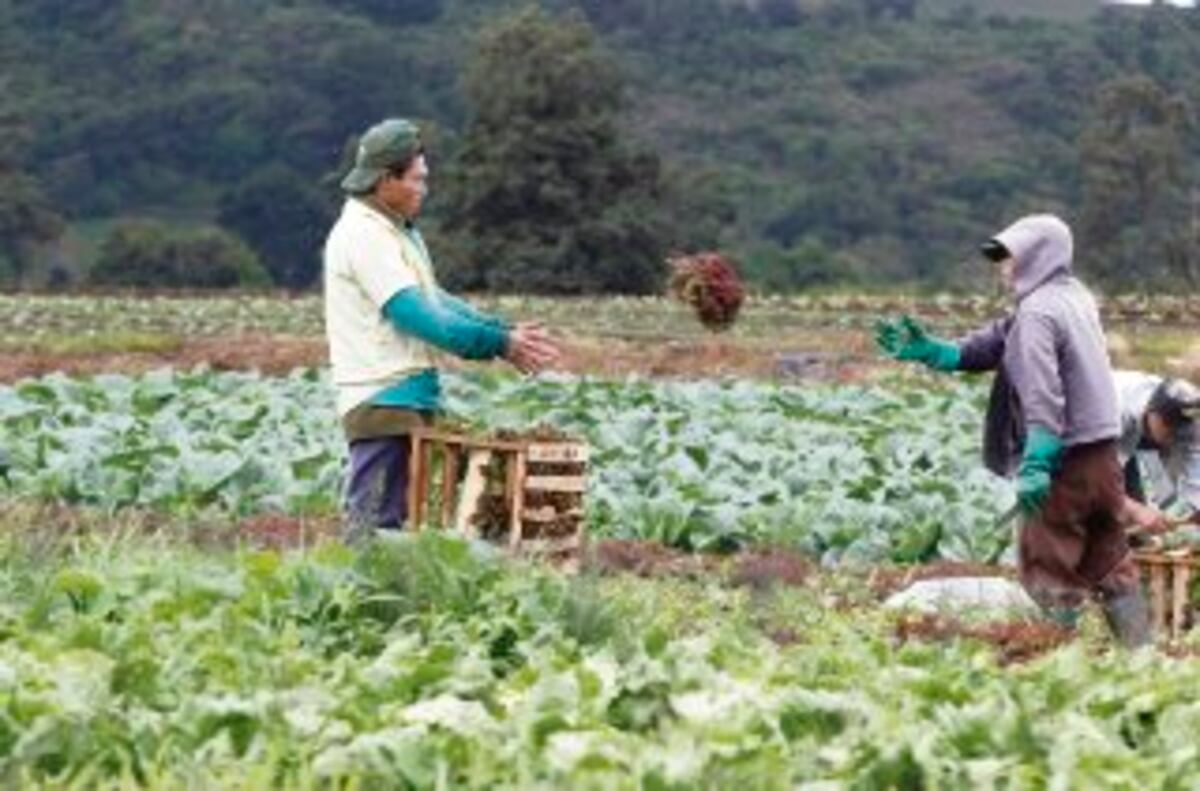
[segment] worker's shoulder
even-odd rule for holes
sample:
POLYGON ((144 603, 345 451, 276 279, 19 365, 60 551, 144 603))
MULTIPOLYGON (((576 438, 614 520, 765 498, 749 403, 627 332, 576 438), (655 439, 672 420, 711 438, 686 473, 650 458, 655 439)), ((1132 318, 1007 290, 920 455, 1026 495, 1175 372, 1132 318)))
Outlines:
POLYGON ((1094 297, 1089 290, 1078 281, 1072 278, 1046 283, 1021 300, 1017 310, 1017 318, 1026 318, 1038 317, 1050 319, 1064 319, 1077 316, 1081 311, 1092 313, 1098 311, 1094 297))
POLYGON ((341 213, 332 227, 331 234, 378 233, 384 233, 389 229, 391 224, 389 220, 378 212, 365 204, 354 200, 349 200, 344 205, 341 213))
POLYGON ((382 244, 398 243, 398 234, 392 233, 386 220, 381 220, 374 212, 353 210, 349 204, 331 228, 326 240, 326 254, 335 253, 349 253, 382 244))
POLYGON ((1119 393, 1124 394, 1133 394, 1144 393, 1148 395, 1162 380, 1161 376, 1138 370, 1114 368, 1112 372, 1113 379, 1119 393))

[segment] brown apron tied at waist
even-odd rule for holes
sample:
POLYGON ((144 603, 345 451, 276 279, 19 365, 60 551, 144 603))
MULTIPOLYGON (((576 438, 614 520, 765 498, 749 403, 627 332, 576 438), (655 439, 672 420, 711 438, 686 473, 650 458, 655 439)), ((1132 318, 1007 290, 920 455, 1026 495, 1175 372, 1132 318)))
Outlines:
POLYGON ((1116 441, 1107 440, 1068 448, 1063 455, 1061 467, 1053 478, 1048 499, 1041 510, 1026 520, 1021 530, 1019 545, 1019 567, 1022 584, 1034 599, 1044 606, 1077 606, 1090 596, 1114 597, 1136 589, 1139 579, 1120 517, 1125 495, 1116 441))

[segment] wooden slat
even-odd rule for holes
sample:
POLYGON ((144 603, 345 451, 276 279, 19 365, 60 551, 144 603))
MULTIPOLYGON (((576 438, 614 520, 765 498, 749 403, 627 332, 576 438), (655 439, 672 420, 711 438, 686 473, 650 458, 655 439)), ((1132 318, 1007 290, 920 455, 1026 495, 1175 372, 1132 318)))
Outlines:
POLYGON ((1148 567, 1157 565, 1170 566, 1184 565, 1194 568, 1200 565, 1200 557, 1190 550, 1177 550, 1168 552, 1154 552, 1140 551, 1134 553, 1134 560, 1140 565, 1148 567))
POLYGON ((1173 586, 1171 632, 1172 638, 1180 636, 1184 628, 1187 607, 1189 600, 1190 568, 1186 565, 1180 565, 1175 568, 1173 576, 1173 586))
POLYGON ((443 452, 442 479, 442 499, 441 524, 443 528, 450 528, 456 512, 458 488, 458 472, 460 453, 458 449, 447 443, 441 443, 440 446, 443 452))
POLYGON ((410 440, 409 465, 407 522, 412 530, 420 530, 420 521, 421 505, 425 495, 421 487, 421 483, 423 476, 423 442, 419 436, 413 435, 410 440))
POLYGON ((432 428, 416 428, 411 431, 412 436, 421 438, 426 441, 444 442, 464 447, 513 452, 519 451, 527 453, 529 461, 557 462, 586 461, 589 457, 589 449, 586 443, 566 439, 560 441, 529 439, 503 440, 432 428), (582 454, 563 457, 563 454, 582 454))
POLYGON ((1163 634, 1167 626, 1166 620, 1168 611, 1167 604, 1167 568, 1155 564, 1150 570, 1151 607, 1154 630, 1158 633, 1163 634))
POLYGON ((527 453, 528 462, 549 463, 585 463, 589 460, 590 452, 587 445, 576 443, 556 443, 552 444, 530 444, 527 453))
POLYGON ((585 516, 582 509, 572 509, 566 512, 559 512, 555 510, 553 506, 546 506, 536 509, 526 509, 522 516, 523 521, 530 523, 543 523, 552 522, 560 518, 581 519, 585 516))
POLYGON ((525 480, 524 491, 540 491, 574 493, 583 493, 586 489, 586 476, 528 476, 525 480))
POLYGON ((524 496, 525 488, 522 484, 526 479, 526 459, 524 453, 516 453, 509 461, 507 467, 508 475, 506 484, 506 500, 510 509, 510 524, 509 545, 512 550, 517 550, 522 540, 522 517, 524 510, 524 496))
POLYGON ((447 432, 434 429, 413 429, 412 436, 421 438, 426 441, 435 441, 444 442, 468 448, 473 448, 512 452, 524 450, 529 443, 523 442, 497 440, 452 432, 447 432))
POLYGON ((477 527, 473 523, 473 518, 478 511, 481 497, 485 493, 486 483, 485 471, 493 456, 493 452, 486 450, 473 450, 468 455, 466 475, 463 484, 461 496, 454 525, 457 532, 471 538, 477 537, 478 533, 477 527))
POLYGON ((421 459, 421 478, 419 484, 421 495, 418 511, 418 517, 417 524, 423 528, 429 518, 430 496, 432 476, 433 442, 422 442, 420 451, 421 459))

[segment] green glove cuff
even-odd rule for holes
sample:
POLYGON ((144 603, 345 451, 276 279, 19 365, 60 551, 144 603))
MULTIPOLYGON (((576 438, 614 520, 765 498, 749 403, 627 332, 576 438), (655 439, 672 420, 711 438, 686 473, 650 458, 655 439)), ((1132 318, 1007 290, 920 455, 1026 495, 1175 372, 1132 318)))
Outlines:
POLYGON ((1023 512, 1028 516, 1036 514, 1046 503, 1052 484, 1052 475, 1058 468, 1063 449, 1063 444, 1059 437, 1040 426, 1032 426, 1026 438, 1025 450, 1017 477, 1017 498, 1023 512))
POLYGON ((1027 434, 1021 466, 1021 472, 1034 471, 1052 473, 1057 470, 1064 447, 1062 441, 1058 436, 1041 426, 1032 426, 1027 434))
POLYGON ((929 347, 925 354, 923 362, 932 368, 941 372, 951 372, 958 369, 961 356, 960 348, 956 345, 939 339, 929 338, 929 347))

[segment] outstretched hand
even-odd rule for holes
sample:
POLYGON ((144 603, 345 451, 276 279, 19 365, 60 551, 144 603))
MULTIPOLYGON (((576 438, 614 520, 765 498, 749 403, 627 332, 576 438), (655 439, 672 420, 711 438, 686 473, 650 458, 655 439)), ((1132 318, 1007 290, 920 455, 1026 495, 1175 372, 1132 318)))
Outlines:
POLYGON ((923 327, 911 316, 903 315, 897 320, 879 320, 875 326, 875 337, 877 345, 883 354, 895 360, 920 362, 938 371, 949 372, 957 369, 960 361, 960 353, 957 345, 929 335, 923 327))
POLYGON ((536 373, 556 363, 561 356, 561 350, 557 342, 541 323, 533 322, 521 322, 514 327, 510 334, 508 348, 505 355, 507 361, 523 373, 536 373))
POLYGON ((897 320, 880 320, 875 324, 876 342, 881 351, 888 356, 900 360, 920 359, 921 354, 929 342, 928 334, 911 316, 905 315, 897 320))

